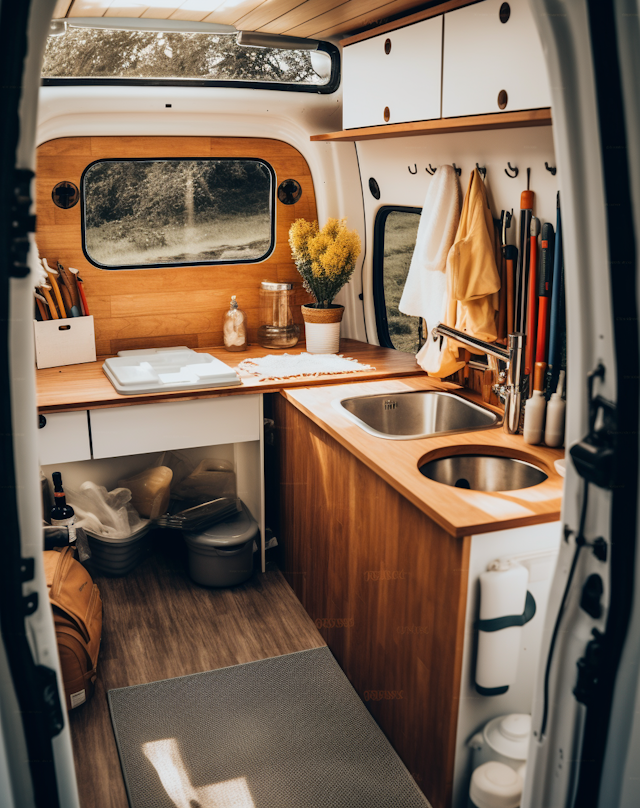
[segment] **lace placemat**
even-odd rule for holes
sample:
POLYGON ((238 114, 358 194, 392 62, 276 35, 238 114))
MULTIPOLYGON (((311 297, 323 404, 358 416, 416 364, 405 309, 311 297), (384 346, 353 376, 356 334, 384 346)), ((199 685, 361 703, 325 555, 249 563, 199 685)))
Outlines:
POLYGON ((332 354, 315 354, 303 353, 294 355, 286 353, 279 355, 268 355, 264 357, 244 360, 238 365, 238 370, 246 372, 257 377, 261 380, 278 380, 295 377, 334 375, 375 370, 373 366, 361 363, 354 359, 332 354))

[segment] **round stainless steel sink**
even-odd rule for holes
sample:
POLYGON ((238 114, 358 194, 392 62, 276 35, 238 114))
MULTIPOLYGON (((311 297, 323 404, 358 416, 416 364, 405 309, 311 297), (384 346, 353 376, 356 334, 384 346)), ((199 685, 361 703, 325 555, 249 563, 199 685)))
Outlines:
POLYGON ((421 473, 429 479, 447 485, 465 489, 492 492, 517 490, 534 486, 544 482, 548 475, 532 464, 512 458, 482 455, 459 455, 432 460, 420 466, 421 473))

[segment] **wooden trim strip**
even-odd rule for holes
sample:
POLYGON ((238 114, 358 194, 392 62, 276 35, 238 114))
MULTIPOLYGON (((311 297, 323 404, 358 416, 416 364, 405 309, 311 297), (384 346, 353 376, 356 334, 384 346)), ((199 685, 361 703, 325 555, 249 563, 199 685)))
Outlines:
POLYGON ((448 1, 401 18, 351 36, 340 41, 340 45, 344 47, 369 39, 376 36, 396 30, 459 8, 474 4, 481 0, 448 0, 448 1))
POLYGON ((350 142, 410 136, 502 129, 548 126, 552 124, 551 108, 540 109, 440 119, 361 128, 321 134, 311 135, 311 141, 323 141, 350 142))

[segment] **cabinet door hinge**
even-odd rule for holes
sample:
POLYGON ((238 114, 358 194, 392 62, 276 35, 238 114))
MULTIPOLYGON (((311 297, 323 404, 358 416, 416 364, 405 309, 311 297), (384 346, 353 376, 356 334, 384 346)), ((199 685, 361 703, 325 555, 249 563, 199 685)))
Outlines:
POLYGON ((30 270, 28 259, 30 244, 28 234, 36 231, 36 218, 30 211, 32 203, 31 194, 31 182, 35 174, 29 169, 17 169, 14 178, 14 195, 11 216, 11 254, 10 277, 21 278, 28 276, 30 270))

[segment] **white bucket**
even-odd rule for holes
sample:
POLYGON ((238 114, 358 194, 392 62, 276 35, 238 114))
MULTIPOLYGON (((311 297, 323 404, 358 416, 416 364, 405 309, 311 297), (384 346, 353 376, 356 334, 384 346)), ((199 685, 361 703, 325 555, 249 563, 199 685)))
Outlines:
POLYGON ((308 353, 319 354, 331 354, 338 353, 340 345, 340 322, 330 323, 315 323, 305 322, 306 342, 306 349, 308 353))

